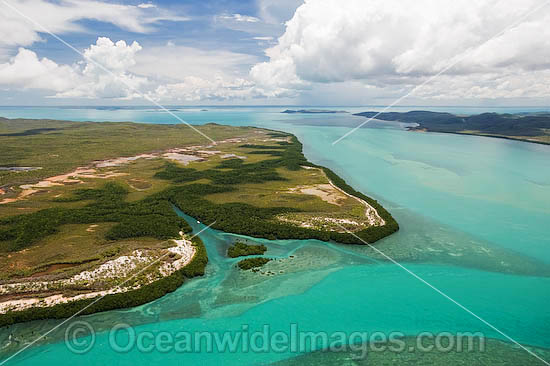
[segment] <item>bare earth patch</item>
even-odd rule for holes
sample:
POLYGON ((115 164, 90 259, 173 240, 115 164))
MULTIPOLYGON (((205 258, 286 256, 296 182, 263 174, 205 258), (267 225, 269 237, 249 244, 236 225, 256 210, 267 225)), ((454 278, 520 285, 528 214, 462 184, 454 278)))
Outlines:
POLYGON ((182 236, 182 239, 172 241, 175 245, 161 251, 135 250, 131 253, 105 262, 93 269, 81 272, 69 278, 51 281, 40 281, 35 277, 19 282, 0 285, 0 296, 8 296, 8 300, 0 302, 0 315, 10 311, 17 311, 27 309, 31 307, 46 307, 77 300, 130 291, 151 283, 163 277, 168 276, 181 269, 190 263, 196 252, 195 248, 190 241, 182 236), (83 293, 70 296, 62 293, 69 288, 80 288, 83 293), (145 274, 144 278, 134 279, 141 271, 145 274), (37 297, 32 293, 51 294, 37 297), (16 299, 9 299, 16 293, 20 298, 16 299), (24 298, 20 296, 26 294, 31 296, 24 298))
POLYGON ((204 160, 203 158, 193 155, 188 155, 176 152, 170 152, 163 154, 163 157, 169 160, 175 161, 180 163, 184 165, 188 165, 191 162, 196 161, 200 161, 204 160))
MULTIPOLYGON (((73 184, 78 184, 82 183, 82 179, 108 179, 128 175, 128 173, 110 171, 104 172, 99 172, 98 168, 113 168, 128 164, 139 159, 149 159, 162 158, 186 165, 195 161, 203 161, 214 155, 221 153, 221 151, 213 150, 204 150, 212 146, 199 146, 184 148, 178 148, 170 149, 160 153, 142 154, 130 157, 122 157, 98 161, 95 161, 90 165, 86 167, 80 167, 69 173, 64 174, 47 178, 36 183, 21 185, 22 190, 16 198, 6 198, 0 201, 0 204, 4 204, 16 202, 24 199, 31 195, 40 191, 40 189, 73 184)), ((135 188, 139 190, 146 188, 140 188, 138 184, 135 188)), ((1 194, 6 193, 3 189, 1 194)))
POLYGON ((95 228, 96 228, 100 225, 94 224, 90 225, 86 230, 88 232, 95 232, 95 228))
MULTIPOLYGON (((287 192, 304 194, 317 196, 327 203, 342 206, 344 201, 349 198, 356 200, 366 207, 365 213, 363 217, 352 218, 348 217, 340 217, 330 214, 303 214, 299 213, 289 214, 285 214, 277 216, 278 220, 290 223, 307 228, 314 228, 339 232, 354 231, 358 231, 371 226, 385 226, 385 222, 380 216, 375 208, 360 198, 347 193, 335 185, 325 176, 329 183, 290 188, 287 192)), ((309 170, 319 170, 318 168, 310 167, 302 167, 309 170)))
POLYGON ((18 201, 22 199, 25 199, 26 197, 31 195, 39 191, 38 189, 25 189, 20 193, 18 197, 14 198, 6 198, 1 201, 0 200, 0 204, 5 204, 18 201))
POLYGON ((222 160, 223 159, 232 158, 237 158, 242 160, 246 160, 248 158, 245 156, 241 156, 234 154, 230 153, 232 154, 227 154, 221 155, 222 160))
POLYGON ((115 167, 127 164, 133 161, 140 159, 151 159, 156 158, 156 156, 152 154, 141 154, 136 156, 130 157, 121 157, 113 159, 101 161, 94 163, 95 166, 99 168, 108 167, 115 167))
POLYGON ((326 202, 337 205, 341 205, 341 201, 346 199, 346 196, 341 193, 340 191, 330 184, 320 184, 312 186, 301 186, 289 189, 289 192, 298 192, 304 194, 317 196, 326 202))
POLYGON ((357 200, 366 206, 366 216, 369 220, 371 226, 382 226, 386 224, 384 219, 382 219, 378 213, 375 208, 374 208, 365 201, 359 198, 349 194, 337 187, 329 180, 329 181, 332 186, 340 191, 344 194, 348 196, 357 200))
POLYGON ((368 222, 364 219, 352 219, 335 216, 333 217, 328 214, 291 213, 293 214, 285 214, 276 216, 278 220, 293 224, 305 228, 329 231, 344 232, 350 231, 355 232, 369 227, 368 222))

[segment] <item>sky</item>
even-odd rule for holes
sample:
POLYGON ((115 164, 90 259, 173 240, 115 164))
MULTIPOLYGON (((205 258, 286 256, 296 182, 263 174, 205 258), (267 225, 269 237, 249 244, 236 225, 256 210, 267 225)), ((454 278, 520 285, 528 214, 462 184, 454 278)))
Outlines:
POLYGON ((314 106, 409 105, 536 106, 549 106, 550 83, 550 2, 545 0, 344 0, 120 0, 0 0, 0 105, 204 105, 310 105, 314 106))

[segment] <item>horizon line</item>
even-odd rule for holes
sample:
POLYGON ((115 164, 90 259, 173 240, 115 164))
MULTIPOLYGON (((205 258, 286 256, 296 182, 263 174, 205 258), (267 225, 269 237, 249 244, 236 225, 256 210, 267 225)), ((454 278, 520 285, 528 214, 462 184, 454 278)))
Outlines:
MULTIPOLYGON (((175 108, 228 108, 245 107, 268 108, 304 107, 313 108, 356 108, 371 107, 376 108, 386 106, 374 104, 370 105, 316 105, 300 104, 262 105, 242 105, 166 105, 166 107, 175 108)), ((72 105, 0 105, 0 108, 69 108, 73 107, 86 108, 99 108, 103 107, 108 108, 136 108, 159 109, 161 108, 149 105, 81 105, 76 104, 72 105)), ((550 105, 513 105, 503 106, 499 105, 495 106, 491 105, 482 106, 474 105, 402 105, 392 107, 395 108, 423 107, 450 108, 550 108, 550 105)))

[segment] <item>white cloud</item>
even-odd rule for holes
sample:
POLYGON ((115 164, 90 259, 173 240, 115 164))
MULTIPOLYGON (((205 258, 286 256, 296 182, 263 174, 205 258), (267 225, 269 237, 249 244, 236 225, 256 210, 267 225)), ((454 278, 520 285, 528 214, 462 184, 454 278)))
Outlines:
POLYGON ((254 40, 267 41, 271 41, 275 38, 274 37, 268 36, 256 36, 258 37, 253 37, 254 40))
POLYGON ((224 14, 217 17, 220 19, 229 20, 233 20, 239 22, 244 22, 255 23, 260 22, 260 19, 252 16, 243 15, 236 13, 234 14, 224 14))
POLYGON ((263 96, 262 90, 257 89, 253 83, 241 76, 247 75, 248 71, 259 59, 255 56, 222 50, 203 50, 190 47, 171 45, 173 46, 158 46, 146 48, 136 55, 136 64, 128 69, 134 73, 145 76, 151 80, 156 80, 160 85, 147 95, 160 102, 190 102, 210 100, 245 99, 263 96))
POLYGON ((156 8, 156 5, 155 5, 151 3, 142 3, 138 5, 136 5, 140 8, 145 9, 152 8, 156 8))
POLYGON ((18 54, 7 62, 0 64, 0 85, 20 89, 40 89, 53 92, 51 96, 63 98, 69 97, 92 98, 120 98, 125 99, 137 97, 135 90, 139 90, 148 84, 147 78, 129 73, 127 69, 135 64, 135 55, 142 47, 135 41, 129 46, 123 41, 113 42, 107 38, 98 38, 97 43, 84 51, 86 58, 80 65, 60 65, 49 59, 45 58, 39 59, 36 53, 28 49, 20 48, 18 54), (99 64, 112 72, 106 72, 94 63, 99 64))
MULTIPOLYGON (((119 72, 123 71, 136 64, 135 56, 142 48, 135 40, 131 45, 127 45, 123 39, 115 43, 108 38, 104 37, 99 37, 95 45, 92 45, 83 52, 86 59, 92 60, 106 68, 114 72, 119 72)), ((88 63, 84 72, 95 72, 97 66, 92 63, 88 63)))
POLYGON ((213 17, 214 25, 232 30, 244 32, 260 36, 270 36, 282 34, 283 28, 281 24, 273 24, 266 22, 259 18, 252 16, 237 14, 224 14, 213 17))
POLYGON ((245 54, 232 52, 223 50, 205 50, 189 47, 173 45, 166 46, 155 46, 149 47, 139 52, 136 56, 136 64, 129 69, 134 73, 157 79, 163 80, 167 82, 182 81, 185 77, 194 76, 206 79, 212 78, 214 75, 229 79, 241 76, 246 75, 250 67, 260 61, 257 57, 245 54))
POLYGON ((148 7, 127 5, 93 0, 60 0, 55 2, 43 0, 5 0, 9 5, 0 1, 0 47, 28 46, 42 39, 39 34, 45 31, 38 24, 34 24, 30 19, 35 21, 53 33, 58 34, 85 30, 79 21, 87 19, 111 23, 122 29, 140 33, 151 32, 154 28, 154 24, 162 20, 181 21, 188 20, 188 18, 172 14, 162 9, 152 9, 148 7))
POLYGON ((469 75, 443 75, 414 93, 420 97, 435 99, 480 99, 487 98, 491 99, 508 98, 548 98, 550 95, 550 70, 524 71, 517 70, 513 73, 490 73, 478 74, 473 77, 469 75))
POLYGON ((67 90, 56 95, 58 97, 114 98, 131 98, 140 96, 136 92, 148 83, 147 78, 135 75, 128 72, 129 68, 135 65, 135 56, 142 48, 135 40, 131 45, 127 45, 125 41, 121 40, 115 43, 108 38, 100 37, 95 44, 84 51, 86 62, 81 74, 81 79, 78 84, 67 90), (106 68, 110 72, 105 71, 106 68))
POLYGON ((515 23, 524 14, 541 3, 535 0, 485 0, 473 2, 465 0, 369 0, 307 0, 287 23, 286 30, 276 46, 265 51, 270 61, 255 65, 250 72, 252 79, 267 90, 286 92, 321 83, 360 81, 366 85, 381 87, 405 86, 414 87, 466 55, 465 59, 448 71, 440 81, 420 90, 418 94, 433 97, 511 97, 548 94, 548 87, 541 80, 548 80, 550 39, 550 8, 546 7, 489 42, 484 43, 503 29, 515 23), (533 80, 540 89, 525 84, 524 80, 533 80))
POLYGON ((253 83, 244 79, 235 79, 228 81, 220 77, 210 80, 192 76, 184 77, 184 82, 163 85, 159 86, 155 91, 149 94, 154 100, 170 102, 192 102, 208 100, 248 99, 256 95, 253 83))
POLYGON ((74 85, 80 79, 76 69, 66 65, 58 65, 54 62, 46 58, 39 59, 35 52, 22 48, 20 48, 17 54, 7 62, 0 64, 0 85, 8 85, 19 88, 28 89, 46 89, 58 92, 66 90, 74 85))
POLYGON ((256 89, 252 82, 237 75, 246 74, 247 66, 257 62, 256 57, 225 51, 205 51, 187 47, 175 46, 153 47, 144 51, 136 41, 129 44, 122 40, 113 43, 109 38, 99 37, 96 42, 84 51, 85 60, 75 65, 59 65, 47 58, 39 59, 35 52, 21 48, 18 54, 7 62, 0 65, 0 87, 21 89, 39 89, 51 92, 50 97, 63 98, 122 99, 141 98, 145 95, 161 102, 184 102, 206 100, 246 99, 262 95, 262 89, 256 89))

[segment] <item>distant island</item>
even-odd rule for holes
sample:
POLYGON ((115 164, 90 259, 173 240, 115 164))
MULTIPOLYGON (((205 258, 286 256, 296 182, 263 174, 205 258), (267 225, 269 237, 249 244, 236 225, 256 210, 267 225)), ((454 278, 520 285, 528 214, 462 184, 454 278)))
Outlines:
POLYGON ((501 138, 545 144, 550 144, 550 113, 509 114, 485 113, 474 115, 459 115, 441 112, 421 111, 411 111, 409 112, 388 112, 384 113, 372 112, 358 113, 354 115, 370 118, 376 116, 376 120, 416 123, 417 126, 407 128, 412 131, 436 132, 475 135, 501 138))
POLYGON ((348 113, 350 112, 339 110, 330 110, 318 109, 314 109, 290 110, 288 109, 280 113, 293 114, 325 114, 330 113, 328 114, 344 113, 348 113))
MULTIPOLYGON (((141 305, 172 292, 192 277, 204 275, 208 257, 205 247, 199 237, 193 237, 191 225, 179 216, 177 209, 199 221, 226 232, 268 239, 314 239, 350 244, 373 243, 397 231, 400 227, 391 215, 375 200, 355 190, 328 168, 313 164, 304 157, 301 143, 291 134, 261 128, 225 126, 213 123, 195 127, 217 141, 213 144, 184 125, 78 122, 0 118, 0 266, 0 326, 40 319, 69 317, 77 309, 90 305, 83 314, 141 305)), ((265 247, 237 243, 227 252, 230 257, 260 255, 265 252, 265 247)), ((251 257, 239 261, 239 270, 256 269, 270 259, 262 257, 251 257)))

